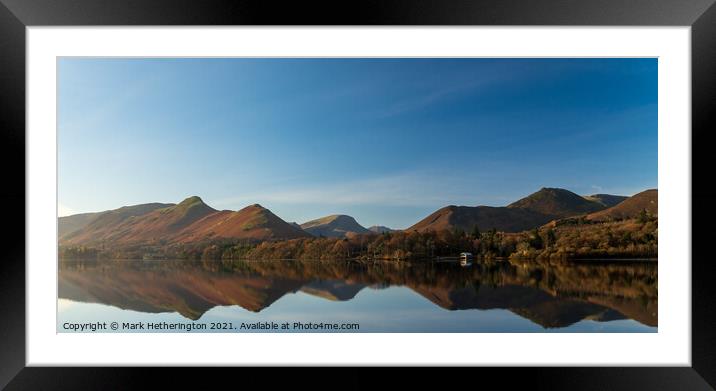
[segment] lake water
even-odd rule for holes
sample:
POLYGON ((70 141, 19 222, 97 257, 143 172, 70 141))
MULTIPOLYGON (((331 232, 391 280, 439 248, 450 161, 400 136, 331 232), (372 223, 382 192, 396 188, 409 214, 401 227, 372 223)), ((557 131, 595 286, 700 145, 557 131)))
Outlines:
POLYGON ((657 264, 653 262, 621 262, 607 263, 585 262, 553 263, 500 261, 462 266, 456 263, 381 263, 367 264, 339 261, 78 261, 62 260, 59 265, 57 332, 242 332, 629 332, 657 332, 657 264))

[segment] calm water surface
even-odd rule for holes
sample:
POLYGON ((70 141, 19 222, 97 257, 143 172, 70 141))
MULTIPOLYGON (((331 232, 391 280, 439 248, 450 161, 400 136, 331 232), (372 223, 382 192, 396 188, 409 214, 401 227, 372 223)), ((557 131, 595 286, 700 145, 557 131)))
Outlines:
MULTIPOLYGON (((195 332, 556 332, 657 332, 657 263, 582 263, 492 262, 461 266, 455 263, 383 263, 367 264, 339 261, 79 261, 62 260, 59 269, 57 332, 76 332, 70 328, 92 323, 118 324, 117 332, 186 332, 189 327, 195 332), (144 325, 144 329, 131 330, 130 325, 144 325), (326 325, 351 329, 329 330, 326 325), (266 330, 267 325, 275 325, 279 330, 266 330), (158 325, 152 330, 147 329, 148 324, 158 325), (284 330, 279 328, 284 324, 290 325, 284 330)), ((114 332, 109 326, 104 332, 114 332)))

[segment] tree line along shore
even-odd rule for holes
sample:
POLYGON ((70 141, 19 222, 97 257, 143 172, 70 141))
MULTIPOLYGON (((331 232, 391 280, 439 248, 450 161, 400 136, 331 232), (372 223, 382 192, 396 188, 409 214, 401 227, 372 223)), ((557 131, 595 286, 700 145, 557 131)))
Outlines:
POLYGON ((517 233, 500 232, 495 229, 482 230, 478 225, 469 231, 456 228, 451 230, 401 231, 350 235, 344 238, 322 237, 302 238, 286 240, 210 240, 192 243, 156 244, 145 244, 122 246, 106 246, 101 244, 93 246, 59 246, 60 259, 245 259, 268 260, 288 259, 309 260, 387 260, 404 261, 434 260, 440 257, 456 257, 463 252, 469 252, 480 259, 510 258, 533 259, 614 258, 658 258, 658 219, 644 211, 637 218, 606 221, 592 221, 582 218, 567 219, 538 228, 517 233))

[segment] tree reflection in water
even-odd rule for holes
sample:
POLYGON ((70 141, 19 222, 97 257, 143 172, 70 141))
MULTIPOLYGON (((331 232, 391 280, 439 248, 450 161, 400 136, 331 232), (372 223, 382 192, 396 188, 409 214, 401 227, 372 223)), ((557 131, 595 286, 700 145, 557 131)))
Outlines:
POLYGON ((348 261, 84 261, 62 260, 59 269, 59 298, 80 302, 105 304, 124 309, 150 313, 177 312, 187 318, 196 320, 215 306, 237 305, 254 312, 260 312, 287 294, 299 291, 333 301, 351 301, 362 289, 376 289, 393 286, 405 286, 445 310, 506 309, 546 328, 565 327, 584 319, 603 321, 631 319, 648 326, 657 326, 657 264, 652 262, 636 263, 581 263, 567 262, 551 263, 508 261, 476 263, 469 267, 462 267, 454 263, 401 263, 387 262, 366 264, 348 261))

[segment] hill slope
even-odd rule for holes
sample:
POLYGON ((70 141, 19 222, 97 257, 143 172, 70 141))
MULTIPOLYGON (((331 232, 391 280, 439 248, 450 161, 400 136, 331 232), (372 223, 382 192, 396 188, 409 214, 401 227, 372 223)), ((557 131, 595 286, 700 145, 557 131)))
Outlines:
POLYGON ((391 232, 395 232, 396 230, 389 228, 385 226, 374 225, 374 226, 369 227, 368 230, 375 233, 382 233, 391 232))
POLYGON ((567 190, 554 188, 542 188, 542 189, 505 207, 475 206, 477 207, 451 205, 440 209, 409 228, 408 231, 442 230, 461 229, 465 231, 470 231, 476 226, 481 230, 495 229, 506 232, 518 232, 538 227, 552 220, 570 216, 581 215, 604 209, 605 205, 600 202, 587 199, 567 190))
POLYGON ((630 197, 622 196, 605 194, 596 194, 592 195, 583 197, 591 201, 599 202, 606 207, 612 207, 620 203, 630 197))
POLYGON ((595 221, 616 220, 632 218, 637 217, 642 210, 646 210, 650 215, 658 216, 658 189, 650 189, 639 193, 610 208, 587 215, 587 219, 595 221))
POLYGON ((96 218, 101 213, 84 213, 68 216, 58 217, 58 237, 61 238, 83 228, 96 218))
POLYGON ((586 198, 564 189, 554 188, 543 188, 538 191, 507 206, 508 208, 528 210, 546 215, 560 217, 567 217, 582 214, 586 214, 604 209, 605 205, 600 202, 590 200, 586 198))
POLYGON ((369 230, 357 223, 357 222, 353 217, 345 215, 332 215, 309 221, 300 225, 303 230, 315 236, 334 237, 345 237, 347 234, 354 233, 362 234, 371 232, 369 230))
POLYGON ((188 226, 173 239, 178 242, 189 242, 197 240, 222 238, 263 240, 272 239, 291 239, 312 236, 302 230, 284 221, 267 209, 258 204, 254 204, 237 211, 222 211, 208 215, 188 226))
POLYGON ((205 204, 199 197, 194 196, 186 199, 178 204, 153 210, 145 214, 130 217, 121 221, 109 221, 97 219, 84 229, 77 232, 75 236, 67 240, 65 244, 80 244, 104 242, 111 245, 137 243, 149 243, 167 240, 192 223, 217 211, 205 204))
POLYGON ((218 211, 205 204, 199 197, 194 196, 186 199, 178 204, 146 204, 133 207, 126 207, 104 212, 84 227, 60 239, 60 245, 82 245, 105 244, 109 246, 119 246, 133 244, 181 243, 222 238, 237 239, 290 239, 310 236, 309 234, 287 223, 266 209, 257 204, 245 208, 239 211, 218 211))
POLYGON ((451 205, 440 209, 409 228, 405 231, 416 230, 420 232, 428 230, 438 231, 443 230, 451 230, 457 228, 469 232, 476 226, 481 230, 486 230, 494 228, 499 231, 512 232, 517 232, 529 229, 542 224, 552 219, 550 217, 537 212, 515 208, 480 206, 475 207, 451 205))
POLYGON ((59 227, 58 229, 60 242, 71 243, 81 243, 111 236, 115 229, 127 221, 147 214, 159 209, 166 208, 174 206, 174 204, 154 203, 149 203, 123 207, 108 211, 63 217, 59 218, 59 227), (86 221, 82 221, 88 218, 90 218, 86 221))

